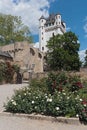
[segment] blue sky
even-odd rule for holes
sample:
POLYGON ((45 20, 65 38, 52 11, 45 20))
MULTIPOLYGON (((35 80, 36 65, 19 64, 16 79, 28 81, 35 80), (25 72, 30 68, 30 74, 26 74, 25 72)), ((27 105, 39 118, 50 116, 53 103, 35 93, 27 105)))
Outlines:
POLYGON ((80 43, 80 50, 84 50, 87 49, 87 0, 0 0, 0 13, 9 14, 14 15, 21 16, 22 20, 24 24, 29 26, 31 32, 34 38, 34 42, 38 42, 39 41, 38 32, 39 34, 38 28, 39 30, 39 23, 38 19, 43 15, 47 17, 51 13, 60 13, 62 15, 62 19, 66 22, 67 30, 69 30, 73 32, 78 36, 80 43))

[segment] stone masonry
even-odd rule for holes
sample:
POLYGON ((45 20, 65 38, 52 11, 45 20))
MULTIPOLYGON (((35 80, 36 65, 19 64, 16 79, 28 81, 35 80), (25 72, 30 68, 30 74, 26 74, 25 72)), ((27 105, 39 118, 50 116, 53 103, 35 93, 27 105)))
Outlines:
POLYGON ((13 58, 13 64, 18 64, 16 65, 20 66, 21 70, 27 72, 32 72, 36 73, 39 72, 43 72, 43 53, 38 50, 38 49, 33 47, 34 45, 35 44, 30 44, 26 42, 15 42, 17 43, 7 45, 0 47, 0 49, 4 52, 8 52, 13 58))

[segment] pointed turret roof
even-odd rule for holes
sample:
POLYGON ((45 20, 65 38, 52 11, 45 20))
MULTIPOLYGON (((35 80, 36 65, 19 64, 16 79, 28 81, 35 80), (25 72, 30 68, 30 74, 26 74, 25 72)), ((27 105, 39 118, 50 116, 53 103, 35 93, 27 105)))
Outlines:
POLYGON ((46 18, 42 15, 39 20, 41 19, 45 19, 46 18))

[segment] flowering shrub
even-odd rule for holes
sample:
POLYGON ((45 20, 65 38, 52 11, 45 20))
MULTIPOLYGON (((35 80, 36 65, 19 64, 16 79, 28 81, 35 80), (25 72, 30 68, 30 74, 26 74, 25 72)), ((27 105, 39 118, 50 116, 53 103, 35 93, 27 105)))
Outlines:
POLYGON ((31 89, 33 89, 34 92, 36 88, 36 91, 39 87, 39 91, 40 90, 44 92, 48 92, 48 86, 47 88, 46 78, 41 78, 43 79, 37 79, 39 80, 35 79, 33 79, 30 81, 30 85, 31 89))
POLYGON ((11 62, 6 62, 5 75, 5 80, 7 83, 11 83, 13 78, 14 70, 11 64, 9 63, 11 62))
POLYGON ((51 94, 52 93, 56 90, 59 91, 63 92, 62 91, 65 87, 70 91, 72 92, 77 91, 82 88, 83 88, 83 86, 81 82, 80 77, 76 75, 69 75, 64 72, 60 72, 56 74, 52 73, 51 72, 48 76, 47 83, 47 85, 51 94))
POLYGON ((46 82, 47 82, 48 90, 49 88, 50 93, 53 93, 56 89, 58 91, 62 91, 64 86, 67 84, 67 76, 64 72, 60 72, 56 74, 52 73, 49 74, 46 82))
POLYGON ((87 100, 85 99, 80 99, 80 103, 77 108, 78 109, 78 113, 79 117, 81 123, 87 124, 87 100))
POLYGON ((15 113, 29 113, 27 114, 34 113, 38 113, 47 115, 56 116, 61 116, 76 117, 77 113, 75 105, 79 103, 78 102, 79 99, 74 100, 73 95, 70 94, 70 95, 64 91, 62 93, 57 91, 52 95, 47 93, 41 92, 38 88, 37 91, 32 91, 32 89, 26 88, 23 89, 19 91, 16 91, 15 95, 13 96, 11 100, 9 100, 7 104, 5 104, 6 111, 12 112, 15 113))
POLYGON ((70 74, 69 79, 69 84, 71 84, 69 90, 73 92, 76 91, 77 91, 82 88, 83 88, 83 85, 82 84, 79 76, 75 75, 71 76, 70 74))
POLYGON ((4 79, 5 75, 5 71, 6 65, 2 62, 0 62, 0 83, 2 83, 4 79))
POLYGON ((15 66, 10 64, 10 62, 7 62, 3 63, 5 62, 0 62, 0 84, 2 84, 4 80, 5 83, 12 83, 13 77, 15 70, 15 66))
POLYGON ((34 113, 47 115, 54 116, 58 116, 75 117, 79 117, 80 121, 87 122, 87 88, 83 86, 81 82, 79 77, 72 76, 61 73, 55 74, 51 73, 47 78, 39 80, 33 79, 35 80, 32 80, 29 86, 29 87, 21 89, 22 90, 17 90, 12 98, 8 102, 5 106, 6 111, 16 113, 28 113, 26 114, 34 113))

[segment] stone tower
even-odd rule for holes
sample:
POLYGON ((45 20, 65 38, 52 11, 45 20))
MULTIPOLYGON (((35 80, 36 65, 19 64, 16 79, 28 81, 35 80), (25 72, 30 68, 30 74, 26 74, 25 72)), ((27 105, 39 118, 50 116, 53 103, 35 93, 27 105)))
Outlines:
POLYGON ((40 20, 39 18, 39 50, 43 52, 45 52, 49 49, 45 46, 47 45, 47 41, 49 41, 49 40, 53 35, 54 34, 55 35, 60 34, 64 34, 66 31, 66 26, 65 22, 62 21, 61 16, 60 14, 55 14, 57 15, 53 14, 50 14, 48 18, 43 17, 45 16, 41 16, 40 20))

